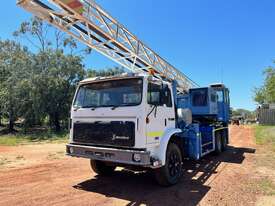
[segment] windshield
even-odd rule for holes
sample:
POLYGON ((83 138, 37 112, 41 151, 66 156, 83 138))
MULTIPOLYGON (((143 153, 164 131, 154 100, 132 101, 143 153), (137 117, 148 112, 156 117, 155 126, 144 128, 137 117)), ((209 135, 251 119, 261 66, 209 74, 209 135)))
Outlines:
POLYGON ((94 83, 81 86, 78 91, 74 103, 74 107, 86 108, 101 107, 106 107, 132 106, 139 105, 142 100, 142 79, 138 78, 139 79, 132 79, 116 80, 94 83))

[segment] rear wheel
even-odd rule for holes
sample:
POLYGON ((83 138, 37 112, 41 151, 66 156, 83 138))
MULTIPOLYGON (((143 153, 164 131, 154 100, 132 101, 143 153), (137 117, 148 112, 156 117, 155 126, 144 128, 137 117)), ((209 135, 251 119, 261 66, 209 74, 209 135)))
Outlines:
POLYGON ((164 186, 168 186, 176 184, 180 179, 183 173, 182 170, 182 155, 180 150, 177 144, 171 143, 168 146, 166 154, 166 161, 165 166, 162 167, 156 170, 155 173, 156 179, 159 184, 164 186))
POLYGON ((108 165, 104 162, 95 160, 90 160, 90 163, 91 167, 95 173, 96 172, 99 175, 105 176, 109 176, 109 175, 113 174, 114 171, 116 167, 114 166, 108 165))
POLYGON ((215 133, 215 154, 217 155, 221 153, 222 151, 222 139, 221 132, 219 131, 215 133))

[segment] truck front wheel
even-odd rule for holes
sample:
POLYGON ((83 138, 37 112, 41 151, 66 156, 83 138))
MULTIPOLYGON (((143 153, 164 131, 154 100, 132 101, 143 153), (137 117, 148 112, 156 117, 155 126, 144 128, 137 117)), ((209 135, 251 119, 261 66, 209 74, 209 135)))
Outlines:
POLYGON ((159 184, 164 186, 168 186, 176 184, 180 179, 183 173, 182 166, 182 155, 180 150, 177 144, 171 143, 168 146, 166 154, 166 162, 164 166, 156 170, 155 173, 156 179, 159 184))
POLYGON ((91 167, 95 173, 96 172, 99 175, 105 176, 109 176, 109 175, 113 174, 114 171, 116 167, 114 166, 108 165, 104 162, 95 160, 90 160, 90 163, 91 167))

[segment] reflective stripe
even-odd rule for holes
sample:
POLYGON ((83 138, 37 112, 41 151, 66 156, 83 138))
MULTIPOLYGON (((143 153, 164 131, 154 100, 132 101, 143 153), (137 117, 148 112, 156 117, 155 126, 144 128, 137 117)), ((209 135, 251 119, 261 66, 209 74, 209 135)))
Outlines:
POLYGON ((229 128, 227 127, 221 127, 223 128, 219 128, 214 130, 215 132, 221 130, 229 128))
POLYGON ((146 135, 148 137, 160 137, 165 133, 162 131, 155 131, 153 132, 147 132, 146 135))

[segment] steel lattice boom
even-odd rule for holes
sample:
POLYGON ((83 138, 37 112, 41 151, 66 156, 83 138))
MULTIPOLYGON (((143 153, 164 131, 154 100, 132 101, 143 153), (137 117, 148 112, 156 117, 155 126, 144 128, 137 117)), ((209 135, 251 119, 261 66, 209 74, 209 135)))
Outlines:
POLYGON ((185 90, 198 86, 193 81, 176 69, 148 47, 139 40, 122 25, 107 13, 98 5, 93 0, 18 0, 17 4, 41 19, 46 21, 64 31, 90 47, 132 71, 137 72, 148 72, 149 70, 153 70, 156 76, 163 77, 173 80, 177 80, 179 87, 185 90))

